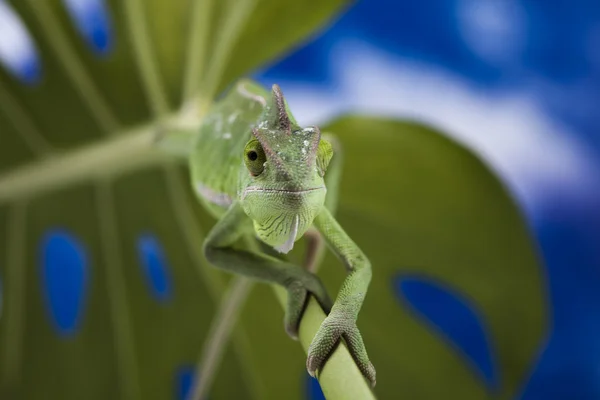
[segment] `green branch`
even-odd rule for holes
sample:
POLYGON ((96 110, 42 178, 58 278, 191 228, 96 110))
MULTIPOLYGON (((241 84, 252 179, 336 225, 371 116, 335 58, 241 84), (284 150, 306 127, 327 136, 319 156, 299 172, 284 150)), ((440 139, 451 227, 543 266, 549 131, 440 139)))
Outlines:
MULTIPOLYGON (((364 400, 375 399, 375 396, 369 387, 369 385, 356 365, 345 344, 341 343, 335 350, 318 376, 319 382, 325 396, 329 400, 359 399, 364 400)), ((315 299, 311 297, 305 311, 300 325, 299 338, 301 345, 306 353, 313 338, 326 316, 325 314, 315 299)), ((273 285, 273 289, 281 305, 285 308, 287 301, 287 293, 284 288, 273 285)))

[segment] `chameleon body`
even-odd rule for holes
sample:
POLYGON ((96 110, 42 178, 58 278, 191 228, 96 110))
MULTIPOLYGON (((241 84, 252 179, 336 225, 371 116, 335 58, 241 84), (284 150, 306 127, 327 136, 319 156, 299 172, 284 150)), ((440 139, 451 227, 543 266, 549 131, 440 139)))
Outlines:
MULTIPOLYGON (((321 369, 338 342, 343 338, 361 371, 371 384, 375 385, 375 371, 369 359, 356 323, 371 277, 371 269, 368 259, 337 223, 331 211, 337 193, 327 193, 327 186, 335 191, 338 183, 328 180, 328 175, 337 180, 340 175, 332 171, 326 172, 333 154, 332 145, 322 137, 317 127, 301 128, 293 118, 278 86, 274 85, 271 93, 250 81, 241 81, 221 100, 215 103, 204 118, 189 157, 192 187, 199 200, 218 220, 204 242, 204 255, 213 266, 259 280, 281 285, 287 289, 288 301, 284 323, 287 334, 296 339, 300 321, 309 295, 313 295, 328 314, 309 347, 307 362, 308 372, 313 376, 321 369), (257 240, 281 253, 287 253, 308 229, 316 230, 347 268, 348 274, 333 306, 318 277, 305 268, 288 262, 274 252, 258 252, 239 249, 233 245, 242 238, 257 240)), ((308 253, 307 259, 315 256, 308 253)))

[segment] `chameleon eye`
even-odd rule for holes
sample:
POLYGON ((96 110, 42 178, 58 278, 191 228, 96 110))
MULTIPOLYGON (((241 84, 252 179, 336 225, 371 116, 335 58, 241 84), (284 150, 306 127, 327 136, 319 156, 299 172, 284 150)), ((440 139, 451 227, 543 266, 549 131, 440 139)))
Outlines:
POLYGON ((260 175, 264 169, 264 164, 266 161, 266 157, 263 149, 258 140, 251 140, 246 146, 244 150, 244 159, 246 166, 251 174, 251 175, 256 176, 260 175))

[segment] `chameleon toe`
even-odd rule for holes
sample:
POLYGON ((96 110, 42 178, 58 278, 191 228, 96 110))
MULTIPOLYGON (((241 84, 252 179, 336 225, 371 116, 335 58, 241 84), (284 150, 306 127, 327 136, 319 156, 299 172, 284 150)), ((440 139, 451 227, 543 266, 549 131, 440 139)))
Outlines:
POLYGON ((370 383, 373 388, 376 382, 376 374, 375 369, 368 357, 362 337, 355 324, 344 332, 343 336, 350 352, 360 370, 370 383))
POLYGON ((336 318, 329 315, 323 322, 308 349, 307 366, 308 371, 313 377, 317 370, 322 370, 323 366, 340 339, 343 332, 337 322, 336 318))
POLYGON ((315 377, 316 377, 316 375, 317 367, 315 362, 315 358, 311 356, 310 355, 307 359, 307 370, 310 376, 315 377))

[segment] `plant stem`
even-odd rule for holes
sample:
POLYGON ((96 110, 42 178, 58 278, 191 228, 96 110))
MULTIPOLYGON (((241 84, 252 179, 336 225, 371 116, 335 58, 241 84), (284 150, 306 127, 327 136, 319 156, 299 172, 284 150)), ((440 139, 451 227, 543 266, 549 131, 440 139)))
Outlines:
MULTIPOLYGON (((342 342, 335 350, 318 376, 319 383, 327 400, 340 400, 355 399, 366 400, 375 399, 375 396, 371 390, 369 385, 356 365, 345 344, 342 342)), ((307 352, 313 338, 326 316, 321 308, 313 297, 311 297, 302 318, 300 325, 299 338, 304 351, 307 352)), ((285 307, 287 303, 287 293, 284 288, 273 285, 273 289, 282 307, 285 307)))
POLYGON ((212 385, 233 329, 253 284, 251 280, 242 276, 236 276, 229 285, 228 290, 224 293, 222 302, 213 319, 208 336, 208 340, 204 344, 198 364, 194 388, 190 397, 187 397, 191 400, 201 400, 205 398, 212 385))

